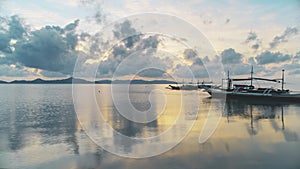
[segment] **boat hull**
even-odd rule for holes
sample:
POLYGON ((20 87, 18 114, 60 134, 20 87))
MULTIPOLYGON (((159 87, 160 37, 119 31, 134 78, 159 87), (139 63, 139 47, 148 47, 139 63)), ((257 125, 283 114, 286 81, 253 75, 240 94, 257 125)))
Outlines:
POLYGON ((223 91, 208 91, 209 94, 214 98, 235 99, 248 100, 252 100, 264 102, 268 102, 272 101, 277 102, 300 102, 300 94, 271 94, 253 93, 244 93, 238 92, 238 93, 223 91))

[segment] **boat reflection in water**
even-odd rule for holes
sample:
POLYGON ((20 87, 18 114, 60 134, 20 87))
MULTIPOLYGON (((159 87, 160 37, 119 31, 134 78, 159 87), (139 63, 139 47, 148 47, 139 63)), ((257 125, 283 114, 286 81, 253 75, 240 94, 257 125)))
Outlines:
POLYGON ((265 102, 263 103, 254 101, 246 100, 231 99, 227 99, 226 102, 226 110, 225 110, 228 122, 229 124, 230 120, 230 116, 239 116, 246 119, 250 119, 250 129, 249 134, 254 135, 258 134, 257 133, 257 127, 258 126, 253 123, 258 123, 259 120, 269 120, 272 122, 274 129, 278 130, 280 128, 277 124, 275 125, 274 121, 278 119, 282 120, 281 121, 281 129, 284 130, 284 107, 288 107, 288 104, 284 103, 265 102))

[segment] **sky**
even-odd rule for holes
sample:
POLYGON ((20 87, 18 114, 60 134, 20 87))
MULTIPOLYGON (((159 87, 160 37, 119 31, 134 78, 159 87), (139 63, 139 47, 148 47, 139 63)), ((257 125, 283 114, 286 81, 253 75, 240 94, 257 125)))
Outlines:
POLYGON ((48 79, 66 78, 75 75, 84 78, 106 78, 134 76, 141 78, 166 78, 171 76, 177 78, 189 78, 191 73, 196 79, 203 78, 208 78, 212 71, 207 73, 206 69, 215 70, 219 67, 215 62, 222 63, 223 70, 230 70, 232 75, 249 75, 250 68, 253 64, 256 75, 271 77, 280 75, 281 69, 285 69, 288 80, 295 81, 300 75, 300 0, 283 0, 189 0, 185 1, 173 0, 147 0, 143 1, 133 0, 42 0, 0 0, 0 80, 31 79, 39 78, 48 79), (193 36, 199 32, 199 45, 193 42, 193 36), (151 23, 151 17, 156 17, 156 22, 151 23), (154 12, 155 16, 147 15, 154 12), (189 36, 194 30, 198 31, 189 36), (131 16, 137 16, 138 20, 131 16), (151 33, 151 29, 156 31, 151 33))

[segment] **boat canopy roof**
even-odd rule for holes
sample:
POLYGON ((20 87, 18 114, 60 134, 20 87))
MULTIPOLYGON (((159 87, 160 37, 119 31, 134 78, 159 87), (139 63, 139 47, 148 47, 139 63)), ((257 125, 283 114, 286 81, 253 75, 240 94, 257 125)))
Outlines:
POLYGON ((262 78, 258 78, 252 77, 254 78, 234 78, 229 80, 236 81, 243 81, 258 80, 268 81, 280 83, 281 81, 277 79, 272 79, 262 78))

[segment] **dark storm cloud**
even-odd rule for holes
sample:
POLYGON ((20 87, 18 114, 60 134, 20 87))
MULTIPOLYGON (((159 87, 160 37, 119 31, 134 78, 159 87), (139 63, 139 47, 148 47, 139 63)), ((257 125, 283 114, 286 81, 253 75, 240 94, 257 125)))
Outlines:
POLYGON ((26 34, 27 31, 25 27, 23 21, 17 16, 15 15, 10 18, 10 22, 8 24, 9 28, 9 32, 12 39, 18 39, 22 38, 24 34, 26 34))
POLYGON ((75 31, 79 23, 79 20, 75 20, 74 22, 69 24, 64 27, 64 33, 63 31, 62 35, 65 34, 64 37, 65 35, 66 42, 68 46, 68 48, 69 48, 73 50, 74 50, 77 45, 77 44, 79 40, 79 36, 75 31))
POLYGON ((8 34, 4 34, 0 33, 0 51, 4 53, 11 53, 12 51, 9 44, 11 39, 10 38, 10 37, 6 35, 8 34))
POLYGON ((11 43, 10 45, 11 40, 17 40, 21 39, 26 35, 28 30, 27 26, 25 26, 24 21, 20 18, 17 16, 15 15, 8 18, 0 17, 0 52, 5 53, 3 54, 8 54, 13 53, 11 43))
POLYGON ((279 63, 283 62, 288 61, 291 59, 291 56, 287 54, 283 54, 279 52, 275 52, 275 53, 268 51, 266 51, 257 56, 255 58, 258 64, 262 64, 263 65, 273 63, 279 63))
MULTIPOLYGON (((9 18, 0 18, 0 56, 0 64, 4 64, 9 67, 10 64, 19 65, 26 67, 40 69, 42 75, 51 77, 56 76, 61 77, 62 74, 67 75, 71 75, 78 55, 81 56, 80 52, 76 50, 79 40, 91 45, 89 45, 84 57, 86 57, 81 66, 90 66, 85 63, 86 59, 99 57, 103 51, 105 51, 107 47, 113 45, 107 40, 105 41, 101 32, 94 34, 82 33, 80 34, 75 31, 79 24, 79 19, 63 27, 57 26, 45 26, 40 29, 32 31, 29 27, 24 24, 23 20, 17 16, 13 16, 9 18)), ((106 76, 112 75, 112 74, 123 59, 137 51, 143 51, 144 57, 151 57, 160 42, 158 35, 143 35, 135 29, 130 21, 125 21, 116 25, 112 31, 114 38, 120 42, 112 47, 111 54, 107 60, 100 62, 99 69, 100 74, 106 76)), ((142 65, 148 61, 143 58, 139 58, 139 60, 135 59, 131 61, 142 65)), ((158 56, 151 60, 161 67, 165 67, 161 64, 158 56)), ((162 74, 156 72, 152 72, 152 75, 146 74, 144 76, 157 76, 162 74)), ((124 70, 124 74, 133 72, 130 67, 128 70, 124 70)))
POLYGON ((28 67, 51 71, 55 71, 60 72, 64 74, 69 74, 72 72, 76 59, 76 53, 74 50, 77 44, 78 40, 75 30, 77 26, 79 21, 77 20, 63 28, 55 26, 47 26, 35 31, 30 32, 30 35, 25 39, 16 43, 15 47, 14 56, 16 61, 28 67))
POLYGON ((298 29, 294 27, 295 28, 287 27, 283 34, 278 36, 275 36, 271 43, 269 44, 271 49, 275 48, 276 47, 281 43, 286 42, 288 42, 288 38, 290 37, 298 34, 298 29))
POLYGON ((222 63, 225 64, 238 64, 242 62, 242 58, 243 58, 242 54, 239 53, 234 50, 235 49, 230 48, 225 50, 221 53, 221 55, 220 56, 222 60, 222 63))

